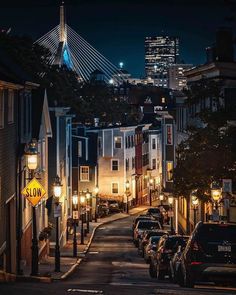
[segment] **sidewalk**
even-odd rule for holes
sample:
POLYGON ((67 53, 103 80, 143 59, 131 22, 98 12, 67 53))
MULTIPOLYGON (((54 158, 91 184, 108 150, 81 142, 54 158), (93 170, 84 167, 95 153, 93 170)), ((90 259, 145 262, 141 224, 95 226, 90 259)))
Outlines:
MULTIPOLYGON (((129 214, 124 213, 120 213, 114 214, 110 216, 98 219, 98 222, 89 222, 89 232, 84 238, 84 243, 82 246, 80 243, 80 233, 77 233, 77 257, 73 257, 73 235, 69 235, 69 239, 67 243, 64 247, 60 249, 60 272, 54 272, 55 266, 54 267, 55 260, 55 256, 48 256, 45 260, 40 261, 39 266, 39 276, 30 276, 30 267, 23 267, 24 276, 16 276, 16 281, 35 281, 46 282, 48 283, 54 280, 62 280, 67 278, 71 274, 75 271, 76 267, 78 266, 89 249, 90 245, 92 242, 96 229, 100 226, 107 223, 120 219, 128 217, 129 215, 133 215, 138 214, 146 210, 150 206, 139 206, 141 207, 136 207, 129 210, 129 214)), ((86 228, 86 224, 84 224, 84 228, 86 228)))

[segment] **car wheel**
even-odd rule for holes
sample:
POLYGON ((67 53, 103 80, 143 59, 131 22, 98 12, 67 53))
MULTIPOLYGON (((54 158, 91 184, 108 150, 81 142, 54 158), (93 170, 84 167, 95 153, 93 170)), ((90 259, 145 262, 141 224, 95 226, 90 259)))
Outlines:
POLYGON ((153 264, 154 263, 150 263, 149 268, 149 273, 152 279, 153 278, 157 278, 157 274, 156 269, 153 264))
POLYGON ((163 280, 165 277, 165 272, 164 271, 160 269, 160 265, 161 264, 157 263, 156 271, 157 275, 157 279, 159 280, 163 280))
POLYGON ((186 269, 184 272, 183 279, 183 283, 184 287, 189 288, 193 288, 194 286, 194 282, 190 275, 187 271, 186 269))

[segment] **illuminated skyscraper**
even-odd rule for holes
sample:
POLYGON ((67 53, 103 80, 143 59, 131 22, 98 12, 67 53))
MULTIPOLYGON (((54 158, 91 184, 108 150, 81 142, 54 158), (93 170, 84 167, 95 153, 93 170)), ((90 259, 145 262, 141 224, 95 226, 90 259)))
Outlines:
POLYGON ((146 77, 154 80, 154 84, 158 86, 164 87, 168 87, 168 70, 170 65, 178 63, 179 55, 179 38, 171 36, 159 36, 155 37, 145 37, 145 67, 146 77))

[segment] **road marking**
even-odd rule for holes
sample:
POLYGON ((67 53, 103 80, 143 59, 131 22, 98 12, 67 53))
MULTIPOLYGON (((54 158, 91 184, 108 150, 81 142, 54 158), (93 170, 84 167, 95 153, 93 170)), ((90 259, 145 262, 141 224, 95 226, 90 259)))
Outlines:
POLYGON ((101 290, 90 290, 76 289, 68 289, 67 292, 79 292, 84 293, 99 294, 103 294, 103 291, 101 290))
POLYGON ((91 254, 98 254, 100 252, 96 251, 92 251, 87 253, 91 254))

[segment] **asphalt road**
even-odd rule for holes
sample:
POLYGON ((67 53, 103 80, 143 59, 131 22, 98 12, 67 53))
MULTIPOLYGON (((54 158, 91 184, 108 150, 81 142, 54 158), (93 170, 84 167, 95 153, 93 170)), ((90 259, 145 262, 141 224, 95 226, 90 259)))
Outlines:
POLYGON ((88 253, 72 277, 65 281, 55 282, 50 284, 42 283, 20 283, 4 284, 0 285, 0 295, 8 295, 21 294, 25 295, 50 294, 58 295, 62 294, 66 295, 75 294, 94 294, 121 295, 125 294, 129 295, 164 294, 179 294, 183 295, 194 294, 198 295, 213 294, 236 294, 236 289, 230 288, 221 288, 209 285, 199 285, 192 289, 181 288, 177 285, 169 283, 168 279, 162 281, 158 281, 149 277, 148 270, 148 266, 141 257, 137 254, 137 250, 132 243, 131 229, 132 217, 112 222, 99 228, 97 231, 88 253))

